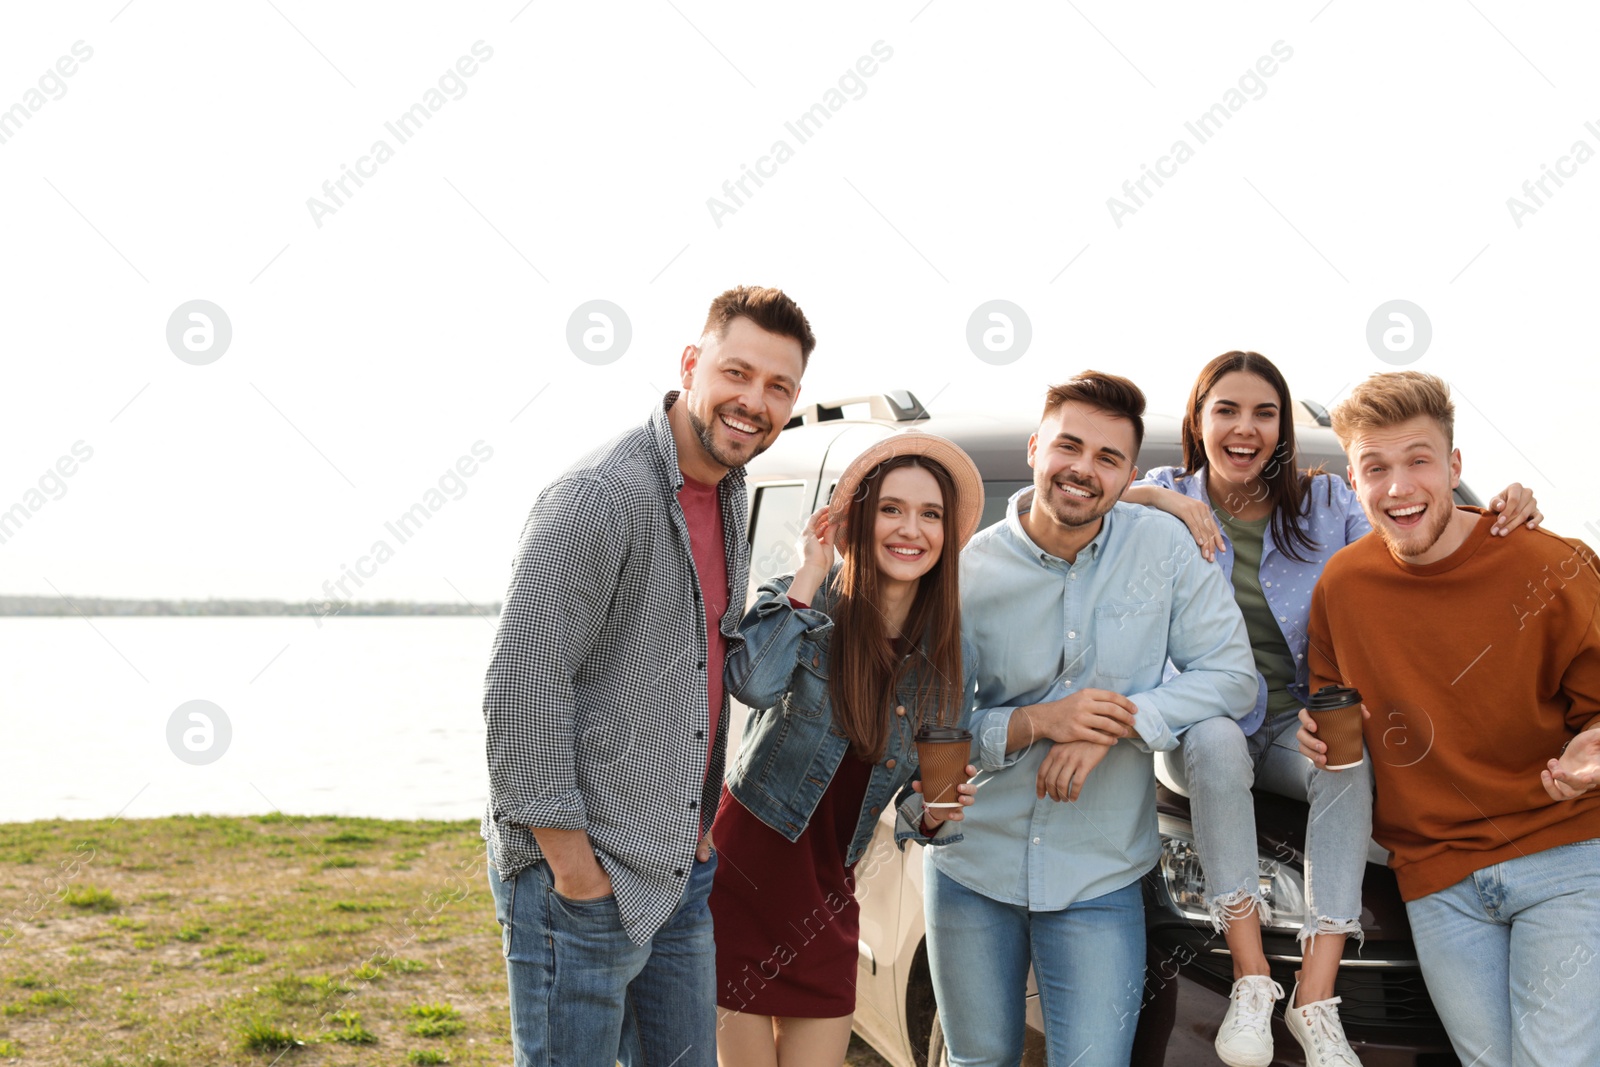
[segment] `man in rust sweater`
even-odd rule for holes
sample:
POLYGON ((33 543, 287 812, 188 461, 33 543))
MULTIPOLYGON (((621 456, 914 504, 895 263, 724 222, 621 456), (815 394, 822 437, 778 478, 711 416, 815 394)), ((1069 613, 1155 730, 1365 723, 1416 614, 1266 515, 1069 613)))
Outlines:
MULTIPOLYGON (((1349 461, 1349 477, 1374 531, 1332 557, 1314 593, 1309 631, 1312 685, 1353 685, 1365 698, 1365 739, 1376 788, 1372 834, 1391 854, 1429 991, 1461 1062, 1477 1067, 1600 1063, 1600 892, 1600 597, 1600 570, 1588 545, 1539 530, 1514 538, 1490 537, 1493 514, 1452 504, 1462 459, 1453 446, 1453 406, 1443 380, 1410 371, 1373 375, 1335 408, 1331 420, 1349 461)), ((1302 710, 1301 750, 1321 766, 1327 762, 1310 717, 1302 710)))

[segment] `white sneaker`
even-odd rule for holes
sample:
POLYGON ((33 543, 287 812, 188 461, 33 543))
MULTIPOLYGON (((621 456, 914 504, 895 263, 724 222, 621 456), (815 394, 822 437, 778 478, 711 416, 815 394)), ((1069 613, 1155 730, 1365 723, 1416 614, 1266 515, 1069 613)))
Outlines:
POLYGON ((1342 1000, 1338 997, 1297 1006, 1298 984, 1285 1011, 1285 1022, 1289 1031, 1304 1050, 1307 1067, 1361 1067, 1361 1062, 1347 1042, 1339 1018, 1337 1006, 1342 1000))
POLYGON ((1284 996, 1284 989, 1269 976, 1249 975, 1234 982, 1230 995, 1230 1005, 1224 1017, 1215 1042, 1216 1055, 1229 1067, 1267 1067, 1272 1063, 1274 1050, 1271 1023, 1274 1002, 1284 996))

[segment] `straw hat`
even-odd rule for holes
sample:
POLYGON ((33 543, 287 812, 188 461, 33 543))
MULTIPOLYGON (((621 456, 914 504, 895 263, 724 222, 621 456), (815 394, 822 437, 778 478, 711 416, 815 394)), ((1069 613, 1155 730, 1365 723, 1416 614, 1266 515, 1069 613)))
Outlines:
POLYGON ((981 475, 975 463, 965 451, 946 438, 914 429, 908 429, 897 433, 871 446, 852 461, 841 476, 830 501, 829 523, 843 524, 849 502, 859 490, 863 481, 881 464, 896 457, 906 455, 924 456, 941 464, 952 478, 959 503, 955 526, 959 534, 958 549, 964 546, 978 527, 984 503, 984 493, 981 475))

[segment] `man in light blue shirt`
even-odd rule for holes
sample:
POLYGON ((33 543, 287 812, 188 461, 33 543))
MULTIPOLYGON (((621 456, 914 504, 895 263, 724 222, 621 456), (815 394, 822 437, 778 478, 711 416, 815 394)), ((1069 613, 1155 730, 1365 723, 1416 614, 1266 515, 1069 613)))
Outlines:
POLYGON ((966 813, 961 847, 926 850, 924 888, 931 971, 952 1064, 1015 1065, 1023 1049, 1025 985, 1030 962, 1039 988, 1050 1063, 1086 1067, 1128 1064, 1143 986, 1145 937, 1140 879, 1159 859, 1151 750, 1171 750, 1185 727, 1211 716, 1244 717, 1254 709, 1259 685, 1244 623, 1221 569, 1205 564, 1184 524, 1153 509, 1116 502, 1133 477, 1143 431, 1144 394, 1127 379, 1089 371, 1049 391, 1040 427, 1027 445, 1035 485, 1012 496, 1005 520, 976 534, 961 556, 962 621, 979 657, 974 761, 980 768, 977 802, 966 813), (1180 672, 1162 682, 1169 658, 1180 672))

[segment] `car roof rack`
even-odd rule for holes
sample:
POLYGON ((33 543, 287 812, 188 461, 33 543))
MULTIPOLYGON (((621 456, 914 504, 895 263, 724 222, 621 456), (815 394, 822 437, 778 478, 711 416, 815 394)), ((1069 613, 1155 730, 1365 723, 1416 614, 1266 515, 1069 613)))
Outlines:
POLYGON ((793 414, 785 429, 844 419, 843 409, 848 405, 869 404, 872 419, 896 422, 907 422, 930 418, 929 414, 910 390, 893 390, 877 394, 870 394, 810 405, 793 414))

